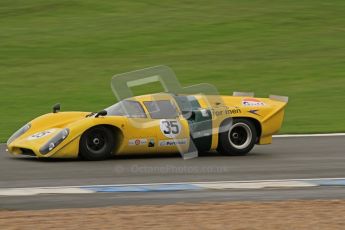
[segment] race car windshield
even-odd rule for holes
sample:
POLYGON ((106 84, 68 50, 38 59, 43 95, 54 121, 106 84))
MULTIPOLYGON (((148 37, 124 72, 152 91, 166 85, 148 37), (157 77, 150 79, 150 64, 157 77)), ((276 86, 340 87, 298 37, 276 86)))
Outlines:
POLYGON ((125 100, 111 106, 104 110, 108 111, 107 112, 107 116, 125 116, 133 118, 145 118, 147 117, 144 110, 139 102, 135 101, 125 100))

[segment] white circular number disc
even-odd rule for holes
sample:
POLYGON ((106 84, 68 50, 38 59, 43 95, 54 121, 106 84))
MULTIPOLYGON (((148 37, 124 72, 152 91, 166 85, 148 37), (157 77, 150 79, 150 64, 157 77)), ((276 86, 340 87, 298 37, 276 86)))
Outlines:
POLYGON ((51 130, 47 130, 40 132, 36 133, 32 135, 27 138, 29 140, 33 140, 41 138, 51 134, 55 132, 56 129, 49 129, 51 130))
POLYGON ((165 136, 169 138, 174 138, 178 136, 180 134, 181 130, 181 125, 179 121, 177 120, 165 120, 165 119, 160 121, 160 129, 161 131, 164 135, 165 136))

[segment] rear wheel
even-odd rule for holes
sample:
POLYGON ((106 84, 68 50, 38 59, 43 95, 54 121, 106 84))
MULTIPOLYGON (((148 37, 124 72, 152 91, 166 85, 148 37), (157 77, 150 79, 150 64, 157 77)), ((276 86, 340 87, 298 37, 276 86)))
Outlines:
POLYGON ((113 135, 111 130, 105 127, 101 126, 97 126, 88 130, 81 136, 80 145, 80 149, 79 153, 82 158, 88 160, 101 160, 106 159, 110 157, 115 145, 113 135))
POLYGON ((245 155, 250 152, 250 151, 254 146, 256 142, 257 138, 257 132, 254 124, 250 120, 244 119, 235 119, 232 125, 229 129, 224 132, 220 133, 218 150, 221 154, 228 155, 245 155))

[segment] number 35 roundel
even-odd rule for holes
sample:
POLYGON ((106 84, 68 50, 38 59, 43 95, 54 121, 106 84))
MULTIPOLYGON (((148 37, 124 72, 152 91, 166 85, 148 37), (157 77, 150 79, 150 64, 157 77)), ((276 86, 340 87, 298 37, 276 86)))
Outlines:
POLYGON ((160 129, 163 134, 167 137, 170 138, 174 138, 180 134, 181 130, 181 125, 179 121, 175 120, 161 120, 160 123, 160 129))

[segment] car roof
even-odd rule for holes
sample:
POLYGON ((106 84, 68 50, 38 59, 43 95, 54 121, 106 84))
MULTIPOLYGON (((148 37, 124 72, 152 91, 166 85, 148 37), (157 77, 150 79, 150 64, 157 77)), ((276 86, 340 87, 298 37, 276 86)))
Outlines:
POLYGON ((165 100, 171 100, 173 96, 173 94, 167 93, 157 93, 155 94, 151 94, 136 96, 131 98, 125 99, 128 100, 134 100, 142 102, 146 101, 150 101, 165 100))

